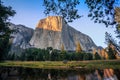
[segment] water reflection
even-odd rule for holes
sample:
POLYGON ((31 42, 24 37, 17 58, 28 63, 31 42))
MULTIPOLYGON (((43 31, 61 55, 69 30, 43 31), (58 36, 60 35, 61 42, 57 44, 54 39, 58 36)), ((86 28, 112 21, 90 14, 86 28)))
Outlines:
POLYGON ((118 69, 116 70, 110 69, 98 70, 100 69, 94 70, 84 69, 68 70, 64 70, 48 69, 38 69, 22 68, 4 67, 0 67, 0 80, 120 80, 120 70, 118 69))

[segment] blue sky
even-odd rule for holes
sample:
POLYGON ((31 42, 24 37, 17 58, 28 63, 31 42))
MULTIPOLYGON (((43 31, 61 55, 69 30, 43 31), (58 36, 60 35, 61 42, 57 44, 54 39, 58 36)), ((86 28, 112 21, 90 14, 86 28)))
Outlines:
MULTIPOLYGON (((43 14, 44 9, 42 1, 44 0, 2 0, 6 6, 10 6, 14 8, 13 9, 18 13, 13 17, 11 18, 11 22, 15 24, 22 24, 28 27, 30 27, 34 29, 35 29, 36 26, 39 20, 46 17, 44 13, 43 14)), ((106 28, 105 25, 101 24, 97 24, 96 22, 96 24, 87 17, 88 12, 88 8, 87 7, 84 3, 83 0, 80 1, 82 1, 80 5, 78 6, 77 7, 79 11, 79 14, 82 15, 83 15, 83 17, 74 21, 71 23, 68 24, 73 27, 77 30, 81 32, 90 36, 97 46, 101 46, 106 47, 106 44, 104 43, 105 41, 105 37, 104 39, 105 33, 106 31, 113 34, 115 36, 113 28, 106 28)))

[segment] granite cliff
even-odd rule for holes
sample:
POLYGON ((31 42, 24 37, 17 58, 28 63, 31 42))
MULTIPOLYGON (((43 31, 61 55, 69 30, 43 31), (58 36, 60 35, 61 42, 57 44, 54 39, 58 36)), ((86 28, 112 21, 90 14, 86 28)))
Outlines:
POLYGON ((80 42, 81 46, 84 51, 87 51, 93 48, 96 48, 96 46, 92 40, 88 35, 84 34, 79 31, 76 30, 67 24, 66 22, 62 17, 58 16, 50 16, 46 18, 39 21, 37 26, 31 39, 29 43, 34 47, 38 48, 42 48, 43 50, 43 48, 52 47, 55 49, 61 50, 59 49, 61 49, 61 45, 63 44, 65 49, 68 50, 75 50, 76 46, 76 43, 79 42, 80 42))
POLYGON ((11 23, 9 26, 10 29, 15 31, 11 34, 11 40, 10 38, 11 46, 11 51, 9 52, 13 53, 17 52, 18 53, 22 51, 23 49, 30 48, 31 47, 29 43, 30 40, 33 34, 34 30, 23 25, 16 25, 11 23))

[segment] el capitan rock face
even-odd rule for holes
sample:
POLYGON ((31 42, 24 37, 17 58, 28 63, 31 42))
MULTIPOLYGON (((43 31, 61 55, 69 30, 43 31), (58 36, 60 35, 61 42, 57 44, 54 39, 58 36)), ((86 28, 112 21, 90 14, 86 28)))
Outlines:
POLYGON ((96 46, 90 37, 76 30, 67 24, 63 18, 59 16, 50 16, 46 18, 39 21, 37 26, 31 39, 30 42, 31 45, 37 48, 41 48, 44 49, 42 48, 53 47, 54 49, 58 49, 60 50, 63 43, 65 49, 68 50, 75 50, 76 46, 76 42, 80 42, 81 46, 84 51, 87 51, 93 48, 96 48, 96 46))

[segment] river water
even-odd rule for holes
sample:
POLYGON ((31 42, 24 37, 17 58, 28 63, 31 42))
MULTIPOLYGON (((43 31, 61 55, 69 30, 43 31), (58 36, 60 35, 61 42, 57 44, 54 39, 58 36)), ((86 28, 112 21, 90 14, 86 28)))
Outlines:
POLYGON ((57 69, 34 69, 28 68, 8 67, 0 67, 0 80, 120 80, 120 69, 95 69, 97 70, 93 69, 74 69, 70 70, 64 69, 59 70, 57 69))

